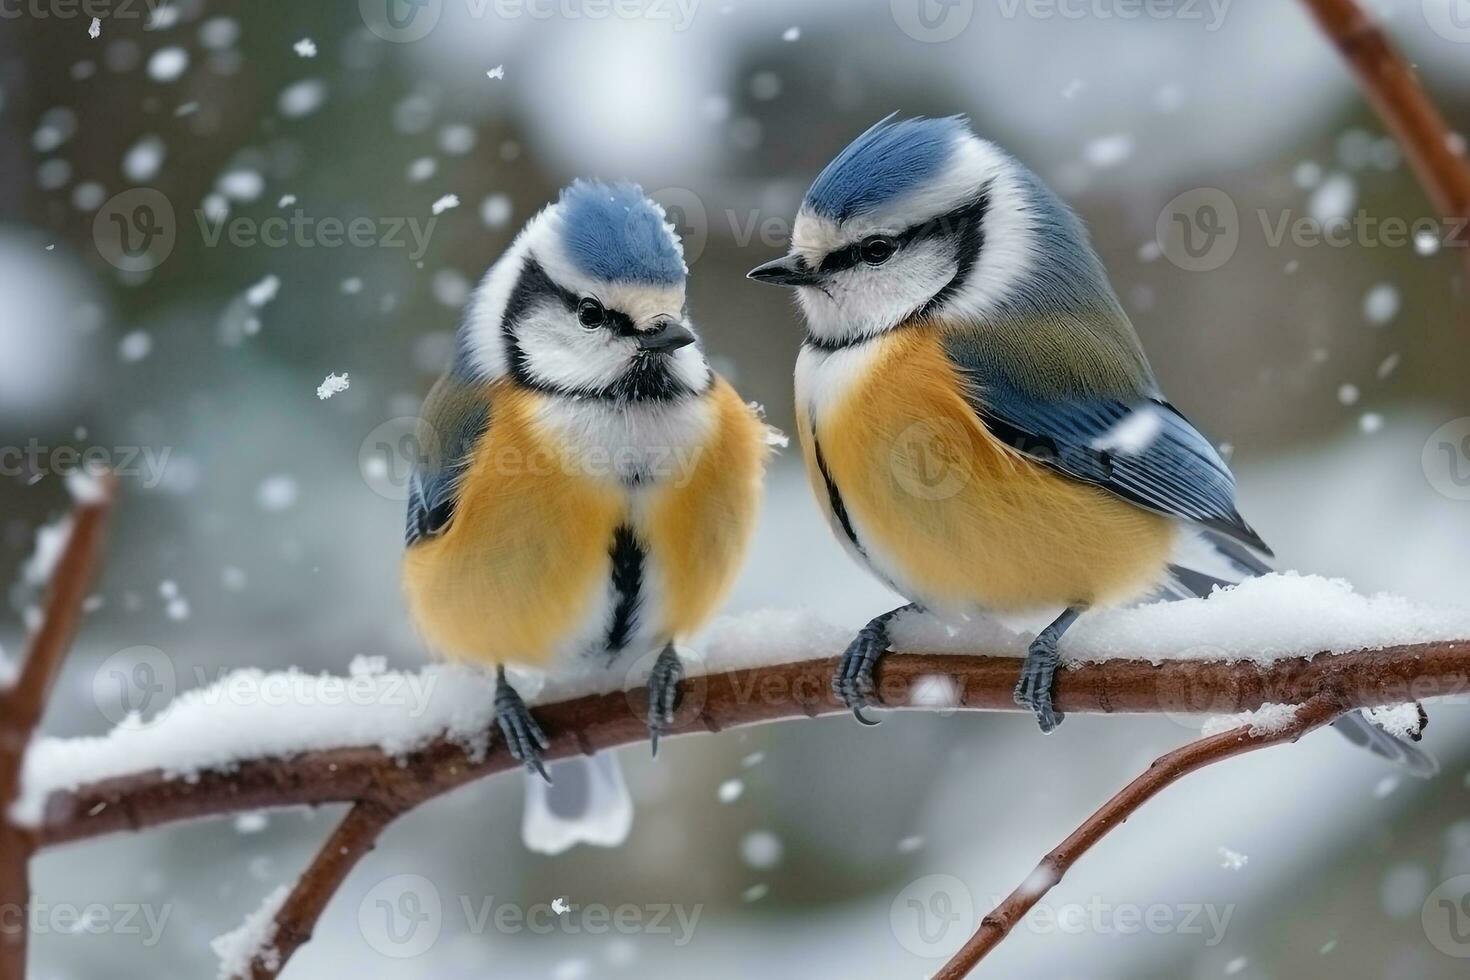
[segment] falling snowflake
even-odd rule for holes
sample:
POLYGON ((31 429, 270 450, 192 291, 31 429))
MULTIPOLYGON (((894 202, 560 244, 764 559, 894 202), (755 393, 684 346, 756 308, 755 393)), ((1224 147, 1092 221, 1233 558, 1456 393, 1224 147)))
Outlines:
POLYGON ((799 26, 793 26, 786 29, 782 35, 782 41, 790 43, 799 40, 801 34, 801 30, 799 26))
POLYGON ((93 39, 99 38, 101 31, 101 19, 95 16, 92 20, 88 30, 88 36, 93 39))
POLYGON ((297 55, 303 58, 314 58, 317 53, 317 47, 314 41, 309 38, 304 37, 293 44, 293 49, 297 55))
POLYGON ((496 67, 486 72, 487 77, 494 80, 503 80, 505 76, 503 65, 497 65, 496 67))
POLYGON ((315 391, 317 396, 321 400, 325 400, 340 392, 347 390, 350 384, 348 373, 339 374, 329 373, 315 391))
POLYGON ((1221 866, 1228 870, 1237 871, 1243 869, 1249 861, 1248 856, 1224 846, 1217 847, 1217 852, 1221 860, 1221 866))
POLYGON ((436 216, 447 210, 457 207, 460 203, 457 195, 450 193, 442 196, 434 202, 431 207, 431 213, 436 216))

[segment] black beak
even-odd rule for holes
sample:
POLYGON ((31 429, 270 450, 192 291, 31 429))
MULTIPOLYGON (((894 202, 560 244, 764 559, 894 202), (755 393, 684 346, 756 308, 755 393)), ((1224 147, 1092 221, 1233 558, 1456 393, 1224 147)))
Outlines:
POLYGON ((774 285, 794 287, 799 286, 815 286, 821 282, 819 274, 808 268, 802 257, 789 255, 761 265, 749 271, 746 276, 753 280, 774 285))
POLYGON ((664 320, 652 330, 637 334, 636 342, 640 350, 658 353, 670 353, 696 342, 696 337, 692 331, 674 320, 664 320))

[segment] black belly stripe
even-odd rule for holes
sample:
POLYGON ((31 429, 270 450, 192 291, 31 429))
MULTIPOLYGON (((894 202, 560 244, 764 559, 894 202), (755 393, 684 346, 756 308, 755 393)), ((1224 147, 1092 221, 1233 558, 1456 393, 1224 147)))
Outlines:
POLYGON ((813 448, 816 461, 828 493, 830 505, 844 533, 858 552, 866 558, 867 554, 857 537, 839 490, 829 470, 815 433, 815 424, 813 424, 813 448))
POLYGON ((621 524, 615 531, 609 552, 612 562, 612 583, 617 596, 612 622, 606 639, 609 653, 616 653, 625 646, 632 632, 640 603, 645 554, 642 546, 631 528, 621 524))

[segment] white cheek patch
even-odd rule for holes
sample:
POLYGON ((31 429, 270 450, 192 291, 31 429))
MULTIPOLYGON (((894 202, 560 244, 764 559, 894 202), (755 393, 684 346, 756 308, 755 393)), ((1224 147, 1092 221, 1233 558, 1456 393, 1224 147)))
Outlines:
POLYGON ((557 387, 574 390, 600 389, 623 374, 637 351, 634 340, 618 337, 604 329, 588 329, 580 326, 572 313, 555 301, 546 301, 514 326, 517 344, 524 357, 524 369, 534 380, 557 387))
POLYGON ((816 339, 836 343, 876 335, 894 327, 919 309, 954 276, 956 269, 952 245, 940 239, 927 239, 914 242, 900 249, 889 262, 879 266, 859 265, 834 275, 825 288, 799 287, 798 296, 808 320, 809 331, 816 339))

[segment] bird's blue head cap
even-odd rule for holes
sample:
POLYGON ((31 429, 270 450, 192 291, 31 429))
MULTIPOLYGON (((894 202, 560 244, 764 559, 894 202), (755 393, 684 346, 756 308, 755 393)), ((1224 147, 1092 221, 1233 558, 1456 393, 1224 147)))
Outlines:
POLYGON ((921 187, 944 172, 960 140, 971 132, 964 116, 898 119, 891 115, 868 129, 838 154, 818 175, 805 197, 802 209, 839 223, 877 209, 921 187))
POLYGON ((687 273, 680 242, 660 205, 646 196, 638 185, 628 182, 610 183, 579 179, 562 191, 559 201, 561 246, 566 256, 583 276, 611 283, 633 283, 660 286, 682 284, 687 273))

